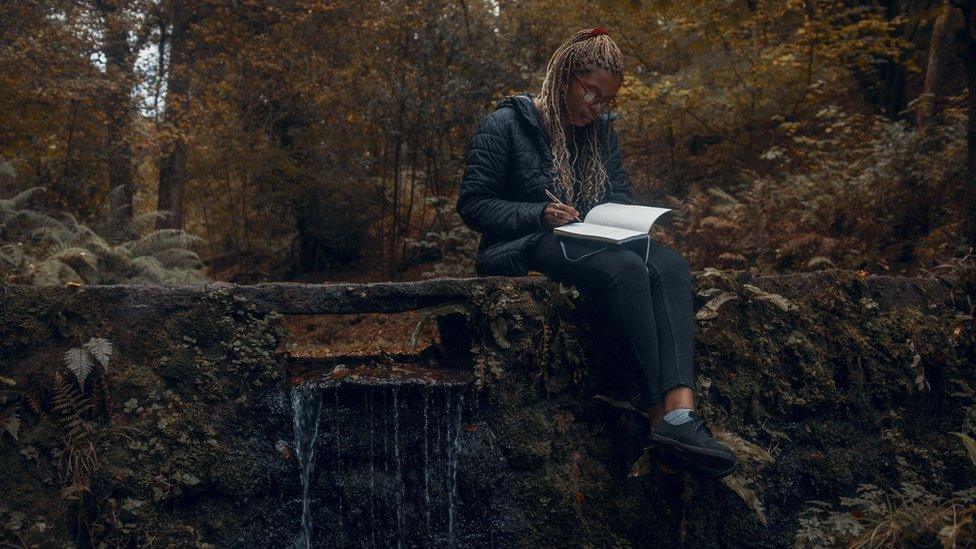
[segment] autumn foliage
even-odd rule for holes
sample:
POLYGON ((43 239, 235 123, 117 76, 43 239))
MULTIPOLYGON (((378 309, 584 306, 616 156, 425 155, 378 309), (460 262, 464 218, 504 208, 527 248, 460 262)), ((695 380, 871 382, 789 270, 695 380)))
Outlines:
POLYGON ((836 267, 915 274, 965 254, 973 234, 976 167, 972 88, 976 79, 976 25, 970 3, 948 1, 737 0, 568 2, 563 0, 446 2, 163 0, 44 1, 0 3, 0 197, 38 186, 48 189, 41 209, 66 212, 95 227, 102 212, 124 210, 134 217, 160 210, 155 230, 183 229, 204 239, 195 247, 212 277, 243 282, 277 279, 405 279, 438 276, 471 276, 476 239, 452 210, 465 148, 476 123, 498 99, 518 91, 538 91, 549 55, 565 37, 578 28, 605 27, 625 54, 626 73, 617 122, 628 175, 640 203, 673 207, 678 215, 657 237, 683 251, 694 266, 784 272, 836 267))

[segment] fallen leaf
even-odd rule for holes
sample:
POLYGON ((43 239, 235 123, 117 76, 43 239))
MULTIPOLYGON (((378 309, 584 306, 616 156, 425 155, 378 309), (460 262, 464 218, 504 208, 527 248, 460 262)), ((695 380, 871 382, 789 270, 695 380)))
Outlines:
POLYGON ((648 413, 640 410, 633 406, 633 404, 628 401, 615 400, 605 395, 599 394, 592 397, 593 398, 605 402, 616 408, 640 414, 645 417, 649 417, 648 413))
POLYGON ((778 294, 768 294, 759 296, 754 299, 771 302, 782 310, 787 311, 795 310, 797 307, 791 302, 789 300, 778 294))
POLYGON ((764 507, 755 492, 751 489, 745 486, 746 481, 740 475, 730 475, 722 478, 722 482, 737 494, 746 503, 748 507, 754 511, 760 523, 764 525, 768 525, 768 520, 765 514, 764 507))
POLYGON ((711 267, 706 267, 702 275, 704 277, 713 276, 717 276, 722 279, 734 284, 735 280, 732 275, 721 270, 711 267))
POLYGON ((950 434, 953 434, 960 438, 964 445, 970 458, 974 465, 976 465, 976 441, 967 435, 963 433, 959 432, 950 432, 950 434))
POLYGON ((676 470, 663 461, 655 459, 655 461, 665 474, 672 475, 677 474, 676 470))
POLYGON ((696 313, 695 318, 698 320, 705 320, 712 319, 718 316, 718 309, 726 302, 737 298, 732 292, 722 292, 708 302, 696 313))
POLYGON ((749 284, 744 284, 742 287, 756 294, 755 300, 769 301, 784 311, 788 311, 796 309, 796 306, 782 295, 768 292, 756 286, 749 284))
POLYGON ((711 428, 716 439, 727 446, 738 456, 744 456, 749 458, 749 461, 757 461, 770 464, 775 462, 775 458, 765 450, 757 445, 744 439, 731 431, 727 431, 717 426, 712 426, 711 428))
POLYGON ((511 344, 507 339, 507 334, 508 330, 507 326, 507 322, 503 317, 499 316, 494 318, 490 325, 492 335, 499 346, 506 349, 511 348, 511 344))
POLYGON ((641 456, 632 466, 628 476, 630 478, 642 476, 646 474, 650 471, 650 458, 649 449, 645 448, 641 456))

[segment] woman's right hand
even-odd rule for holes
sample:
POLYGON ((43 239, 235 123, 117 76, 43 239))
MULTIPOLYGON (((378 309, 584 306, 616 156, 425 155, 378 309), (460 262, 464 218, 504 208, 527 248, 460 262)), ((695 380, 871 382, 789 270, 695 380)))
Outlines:
POLYGON ((557 227, 572 222, 579 214, 577 210, 571 206, 557 203, 558 202, 551 202, 546 205, 543 215, 543 221, 546 227, 551 228, 557 227))

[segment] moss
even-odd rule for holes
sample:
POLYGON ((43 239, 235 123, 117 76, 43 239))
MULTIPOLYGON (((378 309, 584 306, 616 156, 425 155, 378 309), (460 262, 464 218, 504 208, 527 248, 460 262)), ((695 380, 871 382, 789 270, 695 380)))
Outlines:
MULTIPOLYGON (((586 298, 568 286, 548 283, 524 292, 508 281, 472 283, 468 320, 472 328, 472 363, 481 385, 480 427, 466 436, 483 437, 484 467, 464 473, 483 476, 465 483, 490 490, 492 521, 470 528, 495 528, 519 545, 556 544, 639 545, 653 538, 663 544, 714 545, 718 539, 736 539, 747 545, 776 546, 791 538, 804 500, 837 498, 864 482, 888 484, 916 476, 934 490, 961 487, 975 480, 964 453, 944 435, 976 420, 969 364, 973 343, 953 334, 960 322, 950 293, 923 283, 925 304, 892 305, 893 289, 842 271, 812 276, 749 281, 762 291, 782 294, 796 307, 786 310, 749 289, 737 277, 698 277, 696 291, 718 287, 738 297, 722 306, 716 318, 696 322, 696 370, 701 386, 697 404, 713 426, 771 454, 772 462, 748 459, 741 476, 764 503, 771 520, 763 527, 741 497, 723 484, 694 479, 655 465, 647 476, 629 480, 626 475, 641 452, 647 419, 592 399, 597 394, 622 402, 636 397, 635 377, 627 376, 609 328, 593 322, 586 298), (929 388, 916 384, 921 373, 929 388)), ((293 500, 299 488, 294 468, 274 447, 292 432, 281 360, 275 353, 283 336, 278 315, 262 313, 231 285, 208 288, 202 298, 170 302, 129 316, 119 315, 112 300, 97 302, 80 293, 65 301, 12 302, 0 312, 1 375, 16 380, 24 419, 19 442, 6 435, 0 451, 0 467, 17 472, 0 480, 0 489, 11 495, 1 520, 8 521, 11 508, 23 509, 26 522, 44 519, 51 527, 30 539, 42 544, 138 544, 163 539, 224 545, 268 545, 277 534, 295 531, 295 514, 281 502, 293 500), (112 340, 117 352, 104 378, 110 406, 88 386, 86 397, 103 409, 89 416, 100 465, 81 504, 64 498, 64 423, 43 417, 52 413, 52 380, 65 350, 94 334, 112 340), (67 518, 81 516, 91 533, 81 532, 67 518), (41 415, 26 407, 27 396, 38 397, 41 415)), ((23 531, 0 530, 0 542, 20 543, 23 531)))
MULTIPOLYGON (((68 500, 62 518, 84 509, 91 530, 97 539, 143 541, 156 536, 199 538, 201 529, 194 518, 175 519, 166 509, 196 507, 202 500, 217 504, 210 511, 234 524, 242 520, 234 498, 257 496, 259 484, 271 484, 267 476, 281 473, 258 458, 275 442, 261 439, 260 430, 240 423, 258 418, 278 432, 286 422, 279 410, 269 410, 267 394, 281 392, 282 366, 274 353, 281 336, 278 316, 258 314, 244 302, 216 294, 175 312, 169 307, 127 320, 113 311, 111 302, 92 302, 81 295, 58 306, 13 306, 4 309, 0 337, 14 341, 13 354, 5 343, 5 356, 19 356, 0 373, 18 381, 17 390, 38 395, 42 413, 52 413, 52 373, 64 370, 59 356, 81 337, 96 334, 113 342, 117 351, 105 377, 114 407, 90 418, 99 466, 89 480, 91 492, 81 502, 68 500), (31 326, 30 337, 19 327, 31 326)), ((21 440, 0 448, 0 463, 14 465, 10 470, 47 474, 50 484, 25 483, 23 475, 4 480, 8 492, 22 495, 17 507, 37 511, 44 501, 59 502, 67 480, 58 463, 66 448, 60 428, 29 411, 24 414, 21 440), (38 458, 28 463, 18 452, 28 447, 38 458)), ((96 542, 58 518, 58 511, 49 505, 43 514, 50 527, 40 539, 96 542)), ((6 530, 0 540, 15 540, 20 533, 6 530)), ((95 400, 90 386, 85 398, 95 400)))

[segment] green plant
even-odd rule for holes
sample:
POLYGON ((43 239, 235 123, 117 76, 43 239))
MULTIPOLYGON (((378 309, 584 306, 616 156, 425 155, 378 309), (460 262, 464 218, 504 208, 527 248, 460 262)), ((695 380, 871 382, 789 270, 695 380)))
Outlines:
MULTIPOLYGON (((794 541, 794 547, 825 547, 843 545, 850 548, 877 548, 929 546, 939 542, 943 548, 972 546, 976 540, 976 486, 954 491, 947 498, 931 493, 923 486, 914 482, 902 481, 898 489, 883 489, 873 484, 859 484, 855 497, 840 497, 840 504, 844 509, 836 509, 828 501, 808 500, 810 506, 802 511, 798 520, 800 525, 794 541)), ((970 459, 976 466, 976 442, 966 434, 953 432, 963 443, 970 459)))
POLYGON ((151 212, 130 219, 116 209, 110 210, 97 220, 100 233, 81 223, 68 213, 49 213, 32 209, 28 206, 32 199, 43 191, 43 187, 34 187, 21 192, 9 199, 0 200, 0 275, 4 282, 40 285, 57 285, 65 283, 102 284, 202 283, 206 281, 199 256, 189 248, 203 240, 181 230, 172 229, 148 230, 162 212, 151 212))

